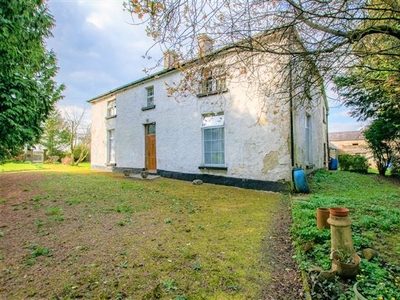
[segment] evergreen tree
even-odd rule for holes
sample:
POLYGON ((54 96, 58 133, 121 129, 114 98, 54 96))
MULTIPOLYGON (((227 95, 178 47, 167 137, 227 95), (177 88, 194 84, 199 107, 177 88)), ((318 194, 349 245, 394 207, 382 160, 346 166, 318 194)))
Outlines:
POLYGON ((51 29, 54 24, 54 19, 50 14, 46 3, 42 0, 0 0, 0 137, 0 162, 15 155, 19 154, 25 144, 37 142, 42 132, 42 124, 54 108, 55 102, 61 98, 62 85, 58 86, 54 79, 57 72, 55 52, 46 50, 45 39, 51 36, 51 29))

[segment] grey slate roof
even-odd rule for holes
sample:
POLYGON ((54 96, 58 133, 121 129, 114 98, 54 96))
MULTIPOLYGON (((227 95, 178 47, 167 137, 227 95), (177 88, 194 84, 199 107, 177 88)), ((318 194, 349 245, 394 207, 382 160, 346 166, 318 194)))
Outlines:
POLYGON ((332 141, 341 141, 360 140, 364 140, 364 135, 362 131, 347 131, 343 132, 330 132, 329 135, 329 140, 332 141))

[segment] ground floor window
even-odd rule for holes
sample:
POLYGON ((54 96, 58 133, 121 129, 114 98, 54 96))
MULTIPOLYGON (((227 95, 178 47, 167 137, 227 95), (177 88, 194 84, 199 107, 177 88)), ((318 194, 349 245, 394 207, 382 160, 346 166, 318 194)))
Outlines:
POLYGON ((310 115, 306 115, 305 130, 305 152, 306 160, 308 164, 312 164, 312 151, 313 147, 312 134, 312 128, 311 117, 310 115))
POLYGON ((205 116, 203 119, 202 126, 203 148, 203 161, 204 165, 215 166, 220 166, 225 165, 225 154, 224 119, 224 115, 218 115, 216 116, 205 116))
POLYGON ((110 163, 115 163, 115 129, 110 129, 112 130, 108 130, 108 155, 107 162, 110 163))

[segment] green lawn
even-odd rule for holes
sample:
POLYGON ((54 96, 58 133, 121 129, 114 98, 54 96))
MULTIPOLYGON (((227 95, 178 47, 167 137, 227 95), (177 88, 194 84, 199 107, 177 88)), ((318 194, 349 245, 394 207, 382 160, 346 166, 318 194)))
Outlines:
POLYGON ((73 166, 58 164, 60 163, 54 164, 34 163, 27 161, 25 162, 10 162, 2 164, 0 164, 0 173, 5 172, 23 171, 42 170, 51 170, 55 171, 56 170, 60 171, 71 170, 86 170, 90 169, 90 163, 81 163, 77 166, 73 166))
POLYGON ((269 229, 274 225, 274 216, 284 197, 278 194, 205 184, 196 186, 189 182, 165 179, 141 180, 126 178, 121 174, 89 171, 71 167, 58 171, 65 166, 55 165, 56 171, 52 170, 17 172, 4 172, 0 174, 0 299, 222 299, 261 299, 262 287, 269 282, 271 270, 266 261, 264 250, 269 229))
POLYGON ((369 261, 362 259, 359 276, 352 280, 343 280, 336 277, 335 282, 322 281, 310 276, 309 279, 314 299, 355 299, 352 287, 356 280, 364 281, 371 280, 374 286, 370 288, 370 299, 400 299, 400 242, 400 187, 399 182, 392 182, 373 174, 365 175, 341 171, 318 171, 311 181, 312 194, 308 201, 294 201, 293 206, 294 225, 292 231, 297 247, 297 258, 303 270, 307 272, 318 267, 329 271, 331 267, 330 252, 330 230, 318 230, 316 226, 316 208, 321 207, 345 207, 349 208, 352 221, 351 229, 355 248, 358 254, 362 256, 361 251, 366 248, 372 248, 378 251, 379 257, 369 261))

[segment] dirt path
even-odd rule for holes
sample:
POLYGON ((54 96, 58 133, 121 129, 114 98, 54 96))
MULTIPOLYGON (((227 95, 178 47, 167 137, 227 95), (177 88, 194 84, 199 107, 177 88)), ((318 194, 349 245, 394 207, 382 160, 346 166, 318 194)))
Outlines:
POLYGON ((272 274, 271 281, 265 288, 264 292, 265 298, 263 299, 273 300, 304 299, 304 294, 300 271, 293 258, 295 252, 290 235, 290 228, 292 224, 291 212, 288 203, 289 199, 284 199, 281 204, 279 210, 275 216, 275 225, 273 231, 269 233, 264 248, 265 253, 268 264, 273 266, 274 270, 272 274))

